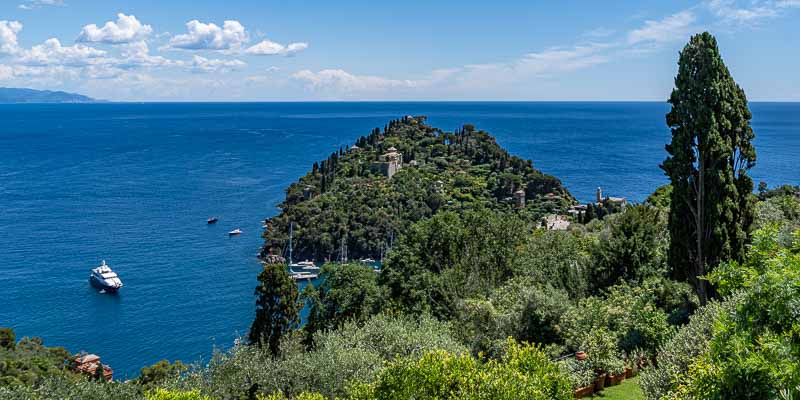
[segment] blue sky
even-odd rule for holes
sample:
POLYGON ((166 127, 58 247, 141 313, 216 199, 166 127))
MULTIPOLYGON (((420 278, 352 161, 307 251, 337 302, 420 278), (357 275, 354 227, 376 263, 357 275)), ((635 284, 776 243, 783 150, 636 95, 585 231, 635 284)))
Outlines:
POLYGON ((102 99, 136 101, 410 100, 665 100, 672 86, 678 52, 692 33, 708 30, 718 37, 725 61, 752 101, 800 101, 800 26, 800 0, 618 1, 614 2, 484 1, 409 0, 400 2, 355 1, 183 0, 3 0, 0 6, 0 85, 74 91, 102 99))

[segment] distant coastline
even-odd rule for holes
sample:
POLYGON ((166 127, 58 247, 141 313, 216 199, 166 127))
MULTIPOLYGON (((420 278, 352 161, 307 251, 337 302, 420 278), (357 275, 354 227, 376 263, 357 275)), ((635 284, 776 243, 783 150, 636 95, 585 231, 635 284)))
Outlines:
POLYGON ((38 90, 23 88, 0 88, 0 104, 53 104, 76 103, 93 103, 104 102, 84 95, 60 91, 38 90))

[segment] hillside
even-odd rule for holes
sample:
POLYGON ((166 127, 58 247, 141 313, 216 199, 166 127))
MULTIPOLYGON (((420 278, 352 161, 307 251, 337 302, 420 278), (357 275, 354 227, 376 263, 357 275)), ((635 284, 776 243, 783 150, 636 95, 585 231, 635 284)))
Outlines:
POLYGON ((96 102, 97 100, 79 94, 69 93, 61 91, 38 90, 21 88, 0 88, 0 104, 19 103, 81 103, 96 102))
POLYGON ((288 187, 279 215, 268 219, 262 256, 269 254, 286 254, 290 223, 294 223, 294 259, 338 259, 344 251, 350 259, 382 256, 395 239, 413 223, 441 211, 460 211, 477 207, 499 210, 517 209, 522 218, 537 220, 549 213, 563 211, 576 201, 558 179, 534 168, 532 162, 511 155, 499 146, 491 135, 470 125, 451 133, 426 125, 424 117, 404 117, 359 138, 354 146, 339 150, 322 162, 314 164, 310 172, 288 187))

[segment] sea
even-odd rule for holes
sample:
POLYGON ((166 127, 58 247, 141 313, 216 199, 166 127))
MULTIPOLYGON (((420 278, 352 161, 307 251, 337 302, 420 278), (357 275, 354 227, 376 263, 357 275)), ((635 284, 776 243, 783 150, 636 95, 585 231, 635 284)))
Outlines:
MULTIPOLYGON (((46 345, 97 354, 114 369, 116 379, 136 378, 140 368, 163 359, 205 363, 216 349, 229 348, 239 336, 245 336, 254 315, 254 288, 260 267, 256 255, 262 240, 262 220, 276 214, 286 187, 318 161, 387 122, 406 115, 427 115, 429 124, 451 131, 467 123, 490 132, 513 154, 532 160, 535 167, 558 177, 579 200, 590 202, 599 186, 605 194, 640 202, 667 180, 659 168, 670 133, 664 122, 669 105, 657 102, 596 103, 566 102, 330 102, 326 103, 129 103, 34 105, 0 105, 0 326, 14 328, 18 336, 40 336, 46 345), (125 285, 118 295, 99 293, 88 284, 89 271, 104 260, 119 273, 125 285), (228 230, 242 229, 241 236, 228 237, 228 230), (211 215, 220 218, 215 225, 205 223, 211 215)), ((751 103, 759 163, 751 172, 756 183, 800 184, 800 103, 751 103)))

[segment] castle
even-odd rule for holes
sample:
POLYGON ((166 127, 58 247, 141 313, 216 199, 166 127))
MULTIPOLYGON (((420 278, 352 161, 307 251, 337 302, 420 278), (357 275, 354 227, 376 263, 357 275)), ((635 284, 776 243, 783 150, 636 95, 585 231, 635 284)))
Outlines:
POLYGON ((378 157, 378 161, 371 163, 371 169, 375 172, 380 173, 390 178, 400 170, 403 166, 403 156, 401 152, 400 154, 394 146, 388 148, 386 153, 378 157))

